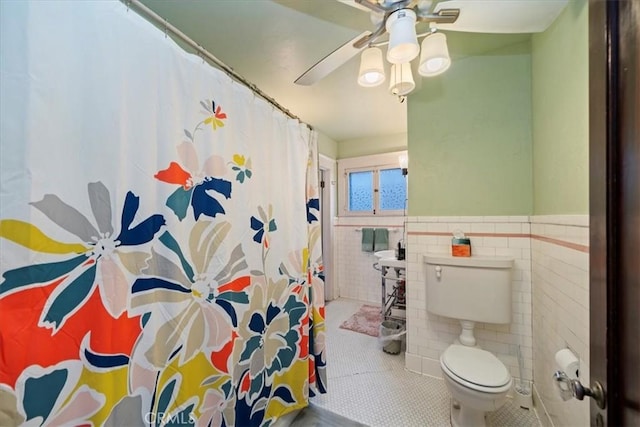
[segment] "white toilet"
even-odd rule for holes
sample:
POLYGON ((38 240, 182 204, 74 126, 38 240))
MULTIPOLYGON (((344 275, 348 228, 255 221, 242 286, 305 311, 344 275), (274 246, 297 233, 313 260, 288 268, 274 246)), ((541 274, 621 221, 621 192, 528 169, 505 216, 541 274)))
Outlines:
POLYGON ((506 397, 512 386, 512 378, 507 368, 495 355, 478 347, 473 332, 475 322, 506 324, 511 323, 511 271, 513 264, 513 259, 505 257, 455 257, 444 255, 424 255, 425 262, 427 310, 434 314, 460 320, 462 331, 458 339, 443 352, 440 358, 440 363, 445 383, 452 396, 451 422, 454 427, 485 426, 485 412, 497 410, 505 403, 506 397))

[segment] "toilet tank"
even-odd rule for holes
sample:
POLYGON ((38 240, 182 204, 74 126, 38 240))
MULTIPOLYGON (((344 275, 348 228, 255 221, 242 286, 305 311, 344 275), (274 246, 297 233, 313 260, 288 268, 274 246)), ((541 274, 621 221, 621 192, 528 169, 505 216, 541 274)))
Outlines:
POLYGON ((435 314, 456 319, 479 322, 503 324, 511 322, 512 300, 511 274, 514 261, 508 257, 486 257, 482 256, 462 257, 456 257, 445 255, 424 255, 425 266, 427 310, 435 314))

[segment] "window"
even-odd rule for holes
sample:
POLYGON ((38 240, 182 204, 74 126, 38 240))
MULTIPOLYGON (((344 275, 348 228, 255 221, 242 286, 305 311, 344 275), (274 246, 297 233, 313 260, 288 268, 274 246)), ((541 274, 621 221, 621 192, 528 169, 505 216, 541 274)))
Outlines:
POLYGON ((406 178, 398 164, 398 153, 392 153, 387 155, 369 156, 365 157, 340 160, 341 177, 343 177, 343 192, 342 215, 406 215, 407 185, 406 178))

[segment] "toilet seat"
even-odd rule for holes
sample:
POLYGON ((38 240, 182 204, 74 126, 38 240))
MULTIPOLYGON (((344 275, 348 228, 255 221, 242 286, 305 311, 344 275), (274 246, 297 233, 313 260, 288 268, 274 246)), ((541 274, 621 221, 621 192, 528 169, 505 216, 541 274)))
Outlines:
POLYGON ((481 349, 473 347, 452 344, 442 354, 440 360, 442 369, 451 379, 460 384, 471 389, 487 393, 502 393, 509 390, 512 384, 512 378, 504 364, 491 353, 481 349))

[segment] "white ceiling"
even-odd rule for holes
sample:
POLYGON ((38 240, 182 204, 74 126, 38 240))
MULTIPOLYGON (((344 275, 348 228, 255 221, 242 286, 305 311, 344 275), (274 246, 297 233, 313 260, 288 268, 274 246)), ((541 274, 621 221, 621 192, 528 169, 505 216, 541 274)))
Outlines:
MULTIPOLYGON (((149 7, 301 119, 336 141, 402 133, 407 132, 407 103, 400 103, 397 97, 390 95, 386 84, 373 88, 361 88, 356 81, 359 65, 359 55, 355 57, 319 82, 311 86, 300 86, 293 83, 306 70, 335 49, 364 31, 373 29, 368 13, 335 0, 141 0, 149 7)), ((481 54, 502 46, 521 42, 530 36, 526 34, 490 34, 447 32, 449 48, 454 64, 465 56, 481 54)), ((422 85, 417 77, 417 92, 422 85)))

